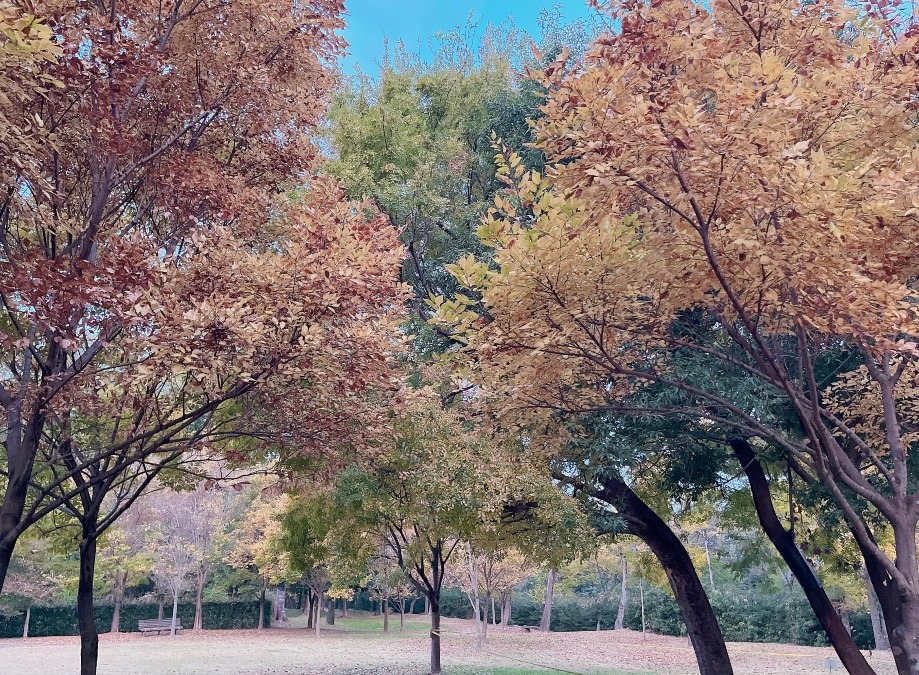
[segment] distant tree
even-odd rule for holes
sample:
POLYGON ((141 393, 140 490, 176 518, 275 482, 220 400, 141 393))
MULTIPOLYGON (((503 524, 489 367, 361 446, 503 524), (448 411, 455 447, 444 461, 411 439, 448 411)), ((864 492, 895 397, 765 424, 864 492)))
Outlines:
POLYGON ((234 529, 231 546, 224 560, 233 567, 250 573, 257 580, 259 588, 259 629, 264 628, 266 595, 269 583, 295 582, 299 574, 292 568, 290 554, 284 548, 281 520, 287 507, 288 497, 274 494, 277 490, 265 490, 253 495, 251 503, 245 508, 239 526, 234 529))
POLYGON ((337 526, 343 535, 373 537, 381 550, 401 569, 415 589, 428 599, 431 617, 431 673, 441 673, 440 642, 440 600, 450 561, 463 542, 488 544, 505 537, 515 541, 527 531, 525 539, 535 550, 560 531, 567 533, 566 544, 556 547, 557 555, 573 555, 578 543, 590 537, 579 506, 556 489, 538 463, 528 462, 522 449, 511 443, 495 443, 475 435, 455 414, 421 402, 420 406, 394 423, 394 444, 389 453, 377 459, 369 469, 352 468, 342 473, 336 481, 336 499, 341 516, 337 526))

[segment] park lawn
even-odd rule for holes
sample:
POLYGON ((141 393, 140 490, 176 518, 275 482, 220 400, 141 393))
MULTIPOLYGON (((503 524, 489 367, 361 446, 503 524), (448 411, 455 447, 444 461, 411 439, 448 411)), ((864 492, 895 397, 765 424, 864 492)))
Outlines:
MULTIPOLYGON (((320 638, 305 628, 305 619, 297 616, 284 626, 261 631, 249 630, 185 632, 178 636, 101 635, 99 675, 424 675, 427 671, 429 649, 427 616, 406 617, 406 630, 399 632, 397 619, 388 634, 382 633, 382 618, 370 616, 339 618, 334 627, 321 626, 320 638)), ((472 622, 447 618, 443 623, 443 664, 446 675, 527 675, 555 673, 582 675, 697 675, 694 656, 685 639, 620 631, 572 633, 527 633, 518 629, 490 629, 488 643, 482 650, 475 650, 472 622)), ((0 639, 0 675, 54 675, 78 672, 79 644, 77 637, 0 639)), ((834 656, 830 649, 784 645, 730 644, 736 675, 819 675, 829 673, 825 661, 834 656)), ((893 675, 895 670, 889 653, 872 655, 871 662, 879 675, 893 675)))

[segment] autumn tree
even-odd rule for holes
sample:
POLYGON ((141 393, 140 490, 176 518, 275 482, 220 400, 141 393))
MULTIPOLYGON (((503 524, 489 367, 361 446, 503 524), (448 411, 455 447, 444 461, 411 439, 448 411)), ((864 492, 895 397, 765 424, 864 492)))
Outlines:
POLYGON ((113 609, 111 632, 116 634, 120 629, 121 608, 124 598, 126 588, 148 577, 154 568, 149 549, 149 525, 144 514, 138 511, 132 512, 102 537, 98 548, 97 569, 96 576, 108 584, 111 594, 113 609))
POLYGON ((9 431, 4 438, 7 480, 0 509, 0 581, 16 540, 28 525, 89 487, 113 481, 130 465, 240 432, 239 416, 212 417, 219 407, 275 379, 276 389, 263 388, 261 398, 290 401, 290 393, 313 387, 307 430, 324 429, 343 417, 335 402, 358 394, 370 380, 391 386, 387 357, 394 328, 386 316, 403 304, 396 278, 402 249, 383 221, 348 203, 332 181, 312 178, 319 152, 310 140, 335 80, 326 63, 340 50, 341 2, 330 0, 272 7, 243 0, 226 3, 177 0, 167 5, 100 3, 76 13, 68 2, 32 3, 54 30, 53 41, 38 22, 25 20, 30 37, 54 42, 62 54, 44 59, 40 72, 25 62, 26 38, 7 64, 55 81, 34 97, 10 97, 6 119, 34 118, 54 139, 26 157, 16 144, 4 147, 4 166, 34 166, 34 172, 11 174, 4 189, 2 292, 4 365, 0 395, 9 431), (375 343, 381 350, 358 370, 357 353, 375 343), (25 510, 29 483, 40 493, 25 510), (306 182, 310 189, 292 196, 288 190, 306 182))
MULTIPOLYGON (((916 323, 911 282, 916 262, 907 231, 913 222, 915 36, 887 9, 827 2, 790 6, 766 1, 749 4, 623 3, 611 9, 622 31, 599 39, 577 71, 568 77, 555 65, 543 79, 552 92, 536 134, 551 159, 544 179, 510 167, 511 193, 501 199, 479 232, 495 249, 497 272, 468 259, 456 267, 457 276, 481 293, 489 324, 466 323, 488 385, 511 395, 494 399, 517 411, 615 409, 643 386, 657 382, 675 392, 670 404, 654 411, 677 412, 731 425, 742 439, 760 439, 781 448, 796 471, 825 487, 856 539, 883 609, 900 673, 919 668, 919 602, 915 534, 919 513, 908 476, 916 323), (767 418, 704 379, 685 379, 673 363, 681 354, 703 354, 726 367, 740 369, 760 382, 762 395, 786 401, 797 424, 767 418), (878 547, 870 520, 876 515, 894 531, 896 556, 878 547)), ((855 653, 845 661, 850 672, 871 672, 855 653)))
POLYGON ((539 462, 528 462, 517 443, 496 443, 466 427, 455 411, 441 410, 437 401, 420 403, 394 424, 392 450, 365 469, 355 467, 342 473, 336 481, 336 497, 343 515, 338 524, 343 535, 373 537, 379 544, 379 550, 390 556, 418 592, 427 598, 431 615, 431 673, 441 672, 440 643, 440 601, 448 566, 462 543, 492 542, 505 536, 514 537, 525 530, 533 533, 527 539, 536 550, 558 531, 569 533, 567 552, 559 545, 559 555, 575 555, 577 544, 587 538, 589 530, 577 505, 554 487, 539 462))
POLYGON ((235 531, 232 546, 226 555, 225 560, 232 567, 249 572, 258 581, 259 595, 259 629, 264 628, 266 596, 269 584, 296 580, 298 574, 291 566, 290 555, 284 548, 281 520, 287 508, 288 496, 278 495, 276 488, 261 491, 253 495, 251 504, 246 508, 240 525, 235 531))

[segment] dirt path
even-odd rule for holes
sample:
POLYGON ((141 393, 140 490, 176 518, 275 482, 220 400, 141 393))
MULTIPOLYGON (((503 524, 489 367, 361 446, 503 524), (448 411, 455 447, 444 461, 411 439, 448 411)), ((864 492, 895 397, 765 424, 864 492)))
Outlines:
MULTIPOLYGON (((323 628, 321 638, 298 626, 262 631, 187 631, 176 638, 127 634, 101 636, 99 675, 418 675, 427 672, 428 639, 423 618, 407 621, 405 632, 398 632, 398 620, 389 634, 382 634, 379 622, 371 618, 359 620, 340 620, 336 628, 323 628)), ((685 639, 643 635, 629 631, 539 634, 518 630, 492 630, 485 650, 477 652, 473 645, 470 621, 445 620, 443 664, 447 673, 466 675, 523 675, 530 673, 561 671, 589 675, 692 675, 696 672, 694 656, 685 639)), ((831 649, 738 643, 730 645, 736 675, 816 675, 842 672, 831 649)), ((78 672, 79 641, 74 637, 0 640, 0 675, 64 675, 78 672)), ((876 654, 870 659, 880 675, 895 674, 890 654, 876 654)))

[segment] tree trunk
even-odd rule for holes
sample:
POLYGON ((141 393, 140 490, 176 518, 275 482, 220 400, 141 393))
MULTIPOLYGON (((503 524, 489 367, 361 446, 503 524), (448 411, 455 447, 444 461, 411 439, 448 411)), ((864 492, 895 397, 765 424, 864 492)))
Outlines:
POLYGON ((640 578, 639 581, 640 599, 641 609, 641 627, 643 639, 646 633, 646 623, 645 606, 643 588, 643 579, 640 578))
POLYGON ((158 619, 161 620, 164 618, 164 611, 165 595, 161 593, 158 596, 158 619))
POLYGON ((555 579, 555 569, 550 569, 548 574, 545 598, 539 630, 543 632, 549 632, 551 624, 551 616, 553 600, 555 579))
POLYGON ((812 569, 795 543, 793 532, 783 526, 774 508, 767 478, 753 448, 744 440, 732 440, 730 444, 747 477, 758 518, 762 528, 801 586, 815 615, 826 633, 842 664, 851 675, 874 675, 874 671, 858 648, 812 569))
POLYGON ((314 616, 314 604, 313 593, 308 590, 306 598, 304 602, 304 609, 307 613, 307 628, 313 628, 314 616))
POLYGON ((93 605, 94 597, 93 587, 95 567, 97 542, 96 537, 85 533, 79 547, 79 573, 77 602, 78 622, 81 650, 80 658, 81 666, 80 675, 96 675, 98 660, 98 634, 95 624, 94 609, 93 605))
POLYGON ((429 605, 431 620, 431 630, 430 635, 431 641, 430 666, 430 671, 431 675, 436 675, 442 672, 441 661, 440 606, 439 608, 439 598, 430 602, 429 605))
POLYGON ((170 635, 175 636, 177 632, 177 623, 178 601, 179 592, 178 589, 178 585, 177 583, 173 590, 173 605, 171 623, 170 635))
POLYGON ((327 625, 335 625, 336 604, 337 602, 335 598, 330 598, 328 602, 328 610, 326 620, 327 625))
POLYGON ((710 603, 689 555, 682 543, 665 522, 623 482, 614 478, 605 478, 602 488, 594 491, 595 496, 619 509, 629 531, 647 544, 663 567, 687 628, 689 640, 694 650, 701 675, 733 675, 733 670, 721 630, 710 603))
POLYGON ((872 626, 875 648, 875 650, 882 651, 890 651, 890 646, 889 642, 883 614, 879 611, 879 602, 873 586, 866 570, 862 567, 862 575, 865 581, 868 599, 868 605, 872 626))
POLYGON ((322 597, 322 593, 318 592, 317 591, 314 606, 315 615, 314 618, 314 624, 315 636, 319 639, 321 632, 321 619, 322 597))
POLYGON ((22 412, 23 400, 15 400, 6 410, 4 447, 6 451, 6 478, 2 502, 0 502, 0 592, 2 592, 13 554, 20 534, 21 521, 27 499, 29 483, 46 414, 40 401, 33 403, 31 422, 24 422, 22 412))
POLYGON ((405 605, 406 601, 405 598, 401 598, 399 603, 400 613, 400 632, 404 631, 404 621, 405 609, 406 609, 405 605))
POLYGON ((431 611, 430 601, 429 598, 425 597, 425 614, 426 614, 430 615, 431 611))
POLYGON ((263 630, 264 628, 265 611, 267 580, 263 579, 259 599, 259 611, 258 630, 263 630))
POLYGON ((501 624, 503 626, 507 626, 511 617, 512 606, 511 603, 511 591, 507 591, 502 594, 501 624))
POLYGON ((279 585, 276 589, 274 611, 274 620, 278 622, 287 622, 286 611, 286 590, 283 585, 279 585))
POLYGON ((382 601, 383 607, 383 629, 384 633, 388 633, 389 625, 389 605, 388 601, 384 600, 382 601))
POLYGON ((195 612, 193 624, 193 630, 203 630, 203 593, 206 582, 207 571, 200 565, 197 572, 197 579, 195 601, 195 612))
POLYGON ((628 571, 627 560, 623 551, 621 555, 621 588, 619 604, 616 618, 614 626, 615 631, 624 629, 624 620, 627 603, 628 590, 627 589, 627 579, 628 571))
POLYGON ((856 542, 859 546, 863 557, 865 567, 881 608, 891 650, 897 669, 898 673, 911 673, 907 652, 901 645, 903 630, 903 604, 887 569, 875 558, 870 549, 862 545, 859 539, 855 538, 856 542))
POLYGON ((851 624, 849 612, 847 610, 841 609, 838 613, 843 624, 847 631, 851 634, 851 624))
POLYGON ((482 607, 482 645, 484 646, 487 640, 488 622, 488 606, 494 600, 488 595, 486 595, 485 600, 482 607))
POLYGON ((117 571, 115 575, 115 581, 113 591, 113 612, 110 632, 116 634, 120 632, 120 615, 127 575, 127 571, 117 571))
POLYGON ((28 605, 26 611, 26 613, 24 621, 23 636, 24 639, 29 637, 29 630, 31 611, 31 605, 28 605))
POLYGON ((703 533, 704 548, 710 585, 710 590, 715 590, 715 585, 708 541, 708 535, 706 530, 703 533))

